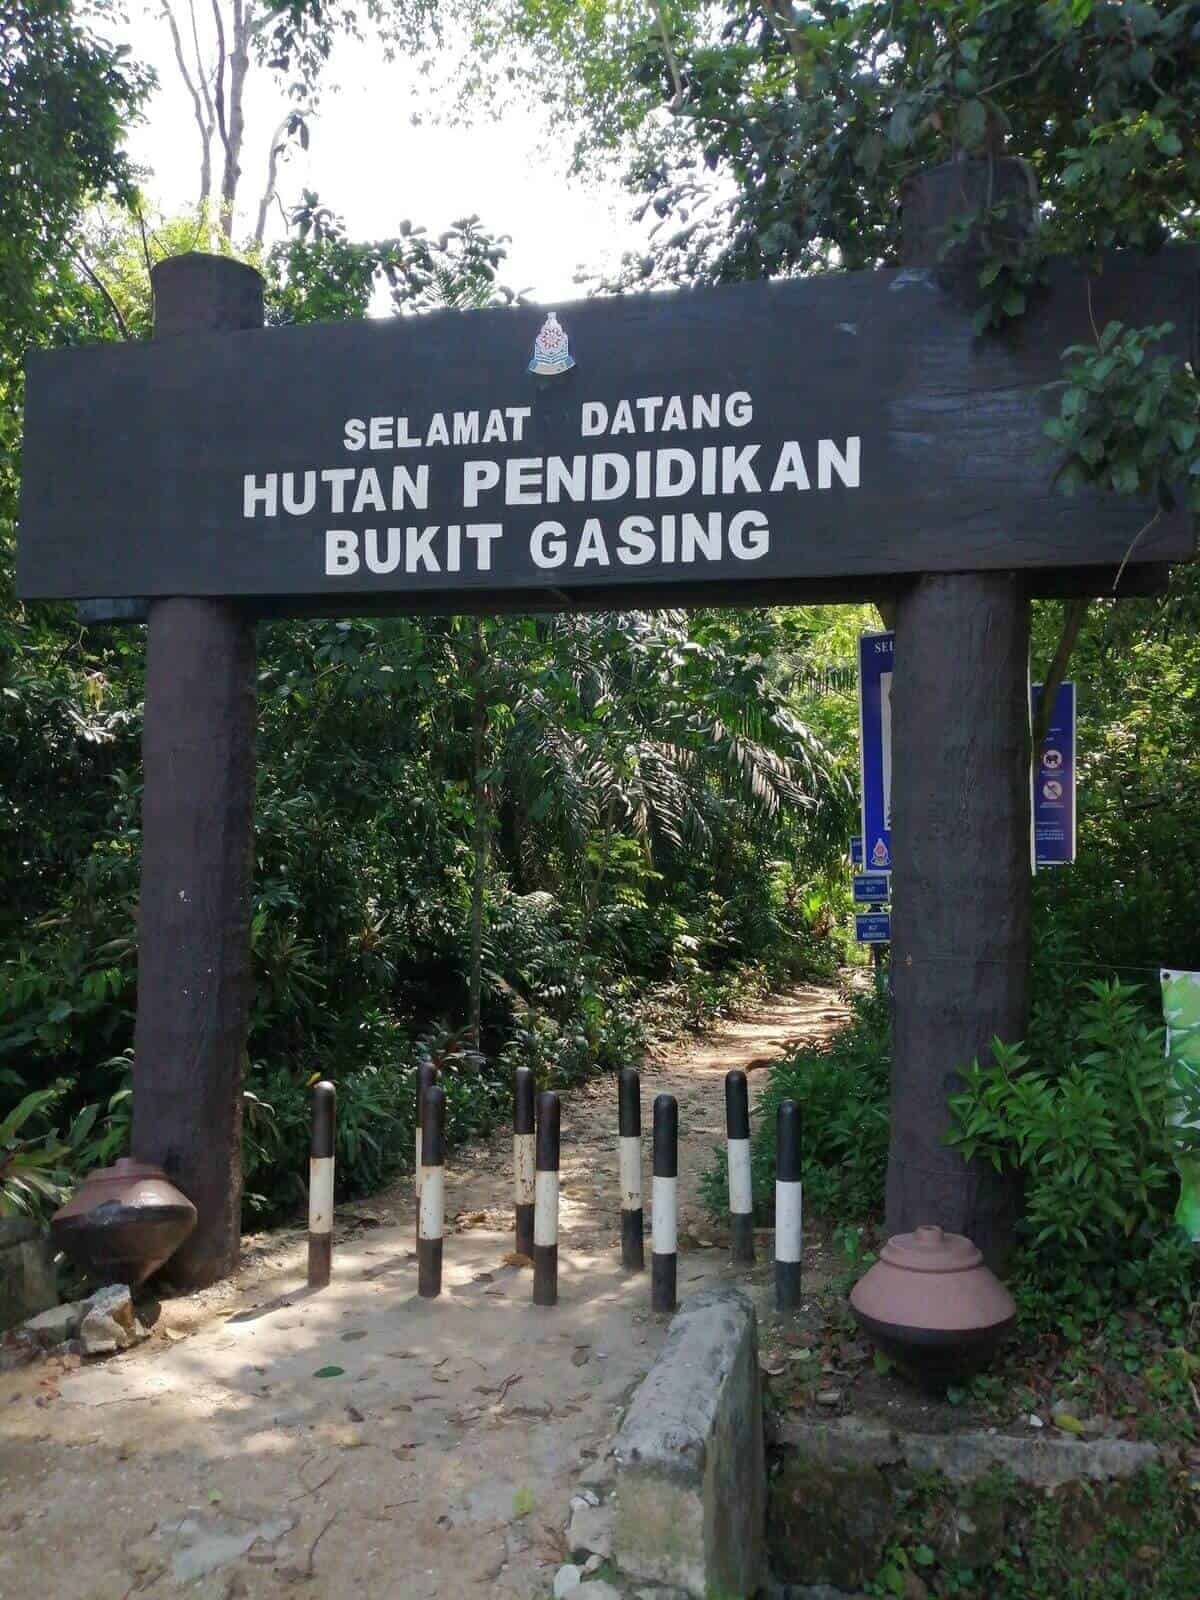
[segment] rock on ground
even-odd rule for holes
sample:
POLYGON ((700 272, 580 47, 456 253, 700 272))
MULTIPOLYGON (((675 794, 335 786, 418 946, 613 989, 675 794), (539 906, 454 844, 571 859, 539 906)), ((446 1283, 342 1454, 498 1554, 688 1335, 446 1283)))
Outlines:
POLYGON ((137 1320, 129 1288, 124 1285, 112 1285, 100 1289, 81 1305, 82 1314, 79 1327, 79 1334, 83 1354, 90 1356, 106 1355, 129 1347, 147 1336, 146 1331, 137 1320))

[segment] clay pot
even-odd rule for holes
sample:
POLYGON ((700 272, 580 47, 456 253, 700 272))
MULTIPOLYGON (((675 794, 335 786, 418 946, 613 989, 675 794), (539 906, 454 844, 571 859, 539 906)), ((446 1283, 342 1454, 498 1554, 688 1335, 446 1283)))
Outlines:
POLYGON ((924 1387, 939 1389, 964 1378, 986 1365, 1015 1321, 1016 1307, 1009 1293, 983 1262, 982 1254, 969 1239, 936 1226, 921 1226, 911 1233, 895 1235, 884 1245, 879 1259, 855 1285, 850 1296, 852 1311, 863 1330, 901 1369, 924 1387))
POLYGON ((76 1265, 101 1284, 119 1283, 137 1287, 161 1267, 196 1227, 196 1207, 168 1180, 161 1167, 122 1157, 112 1167, 93 1171, 49 1224, 54 1241, 76 1265))

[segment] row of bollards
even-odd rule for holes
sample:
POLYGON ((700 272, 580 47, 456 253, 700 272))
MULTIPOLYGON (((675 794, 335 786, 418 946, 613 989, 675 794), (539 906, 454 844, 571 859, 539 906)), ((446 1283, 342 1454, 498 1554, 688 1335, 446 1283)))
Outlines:
MULTIPOLYGON (((533 1259, 533 1304, 550 1307, 557 1303, 559 1187, 561 1108, 557 1092, 535 1094, 534 1072, 523 1066, 514 1074, 513 1149, 516 1253, 533 1259)), ((444 1220, 445 1095, 433 1064, 422 1061, 416 1072, 415 1186, 417 1213, 418 1295, 433 1299, 441 1294, 444 1220)), ((651 1306, 655 1312, 672 1312, 677 1306, 678 1219, 678 1105, 673 1095, 661 1094, 654 1100, 652 1132, 651 1306)), ((801 1118, 797 1102, 785 1098, 776 1109, 775 1296, 779 1312, 793 1311, 800 1302, 802 1270, 801 1118)), ((310 1288, 326 1287, 331 1277, 336 1090, 323 1080, 314 1086, 309 1195, 308 1279, 310 1288)), ((631 1272, 644 1270, 640 1078, 636 1069, 623 1069, 618 1079, 618 1147, 622 1265, 631 1272)), ((738 1266, 755 1261, 748 1083, 744 1071, 731 1070, 725 1080, 728 1185, 732 1262, 738 1266)))

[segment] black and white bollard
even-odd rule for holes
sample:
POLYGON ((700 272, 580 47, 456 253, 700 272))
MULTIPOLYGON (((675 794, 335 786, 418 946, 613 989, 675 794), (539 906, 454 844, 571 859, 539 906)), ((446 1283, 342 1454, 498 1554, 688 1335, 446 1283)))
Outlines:
POLYGON ((327 1286, 331 1280, 334 1195, 336 1092, 333 1083, 323 1080, 314 1085, 313 1095, 309 1182, 308 1263, 308 1287, 318 1289, 327 1286))
POLYGON ((796 1310, 801 1298, 802 1250, 801 1118, 799 1105, 793 1100, 786 1099, 779 1103, 777 1114, 777 1171, 775 1209, 776 1307, 780 1313, 796 1310))
POLYGON ((424 1097, 427 1090, 438 1082, 437 1068, 430 1061, 421 1061, 416 1070, 414 1154, 414 1184, 416 1219, 415 1228, 418 1242, 420 1238, 420 1210, 422 1175, 422 1125, 424 1097))
POLYGON ((727 1073, 725 1080, 725 1095, 727 1135, 728 1183, 731 1236, 731 1259, 734 1264, 751 1264, 755 1261, 750 1145, 748 1086, 745 1071, 734 1069, 727 1073))
POLYGON ((533 1302, 539 1306, 554 1306, 557 1302, 560 1133, 560 1101, 557 1092, 545 1091, 537 1097, 533 1302))
POLYGON ((513 1151, 515 1218, 515 1254, 532 1259, 534 1252, 535 1198, 535 1075, 529 1067, 518 1067, 515 1074, 514 1089, 514 1116, 513 1151))
POLYGON ((644 1271, 644 1215, 642 1189, 641 1115, 640 1076, 635 1069, 627 1068, 620 1071, 618 1083, 619 1111, 619 1175, 621 1206, 621 1235, 622 1265, 627 1271, 644 1271))
POLYGON ((422 1101, 420 1192, 418 1216, 418 1293, 423 1298, 436 1298, 441 1294, 444 1220, 444 1157, 445 1091, 435 1083, 425 1089, 422 1101))
POLYGON ((673 1312, 677 1305, 677 1192, 678 1170, 678 1107, 675 1097, 663 1093, 654 1100, 653 1115, 651 1304, 653 1312, 673 1312))

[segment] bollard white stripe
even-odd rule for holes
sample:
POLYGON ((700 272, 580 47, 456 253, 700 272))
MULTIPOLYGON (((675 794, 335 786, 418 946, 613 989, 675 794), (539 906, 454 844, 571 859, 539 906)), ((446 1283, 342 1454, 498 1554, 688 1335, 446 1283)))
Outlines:
POLYGON ((673 1177, 663 1177, 655 1175, 652 1179, 652 1251, 659 1255, 675 1254, 677 1250, 677 1179, 673 1177))
POLYGON ((415 1131, 415 1155, 414 1172, 415 1192, 418 1200, 421 1194, 422 1188, 422 1133, 419 1124, 415 1131))
POLYGON ((419 1239, 434 1241, 443 1238, 444 1224, 444 1166, 421 1168, 419 1224, 419 1239))
POLYGON ((746 1139, 728 1139, 728 1179, 730 1212, 735 1215, 750 1214, 753 1210, 750 1152, 750 1141, 746 1139))
POLYGON ((778 1261, 795 1263, 802 1261, 802 1185, 800 1181, 776 1181, 776 1212, 775 1257, 778 1261))
POLYGON ((535 1202, 535 1135, 518 1133, 513 1136, 514 1191, 516 1205, 527 1205, 535 1202))
POLYGON ((642 1144, 639 1135, 619 1137, 619 1177, 621 1196, 621 1209, 628 1211, 642 1209, 642 1144))
POLYGON ((332 1230, 334 1186, 334 1157, 311 1157, 309 1181, 309 1220, 308 1231, 312 1234, 328 1234, 332 1230))
POLYGON ((556 1246, 558 1241, 559 1171, 537 1171, 535 1185, 534 1243, 539 1247, 556 1246))

